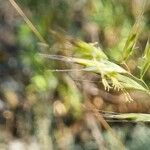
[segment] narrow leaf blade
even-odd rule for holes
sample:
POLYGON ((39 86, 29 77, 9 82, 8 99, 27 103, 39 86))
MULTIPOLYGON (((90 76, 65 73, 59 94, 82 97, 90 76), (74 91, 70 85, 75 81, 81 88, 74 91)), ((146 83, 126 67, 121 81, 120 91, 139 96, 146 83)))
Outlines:
POLYGON ((123 62, 127 60, 128 59, 130 55, 132 55, 135 45, 137 41, 137 38, 139 34, 139 32, 141 25, 141 18, 143 17, 140 16, 134 25, 128 37, 124 47, 123 50, 123 55, 122 60, 123 62))
POLYGON ((149 68, 150 64, 150 48, 149 41, 148 41, 145 48, 144 53, 144 57, 142 58, 142 62, 140 68, 141 69, 140 72, 140 78, 143 78, 145 74, 149 68))

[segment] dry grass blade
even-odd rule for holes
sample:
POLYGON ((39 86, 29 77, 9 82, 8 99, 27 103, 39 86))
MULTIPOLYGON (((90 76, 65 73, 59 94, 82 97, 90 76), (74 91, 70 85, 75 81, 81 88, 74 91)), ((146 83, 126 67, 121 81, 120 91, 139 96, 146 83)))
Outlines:
POLYGON ((9 0, 12 5, 21 16, 32 31, 38 38, 41 42, 46 44, 46 42, 42 36, 32 23, 25 14, 22 10, 14 0, 9 0))

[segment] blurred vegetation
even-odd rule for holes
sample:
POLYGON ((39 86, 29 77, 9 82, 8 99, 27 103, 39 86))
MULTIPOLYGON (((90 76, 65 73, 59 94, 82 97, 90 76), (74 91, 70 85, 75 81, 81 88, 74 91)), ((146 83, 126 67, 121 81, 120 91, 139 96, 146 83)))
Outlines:
MULTIPOLYGON (((150 2, 142 0, 51 0, 18 0, 16 1, 23 11, 40 33, 47 43, 40 41, 33 33, 23 19, 12 6, 9 1, 0 0, 0 77, 0 149, 16 149, 15 146, 21 146, 17 149, 35 149, 46 150, 52 149, 69 150, 124 149, 149 149, 149 135, 150 133, 149 124, 140 124, 135 121, 137 116, 120 116, 118 113, 119 119, 113 120, 114 114, 107 115, 107 112, 122 113, 150 113, 150 108, 149 95, 138 91, 129 91, 131 96, 135 100, 131 103, 125 103, 123 94, 112 90, 108 93, 100 82, 100 78, 98 75, 84 71, 75 71, 81 69, 81 66, 73 63, 67 63, 59 61, 50 60, 40 57, 39 53, 57 54, 68 56, 74 56, 75 54, 69 41, 73 39, 80 39, 87 42, 93 43, 97 42, 100 47, 109 58, 110 61, 120 63, 121 59, 126 60, 126 64, 131 73, 136 76, 140 75, 149 87, 150 83, 149 60, 149 50, 148 41, 150 33, 150 2), (133 26, 137 20, 142 10, 143 16, 139 28, 135 31, 139 38, 134 38, 131 31, 133 26), (72 71, 65 72, 53 71, 56 69, 67 69, 72 69, 72 71), (125 44, 128 39, 134 39, 133 43, 125 44), (123 54, 125 46, 127 50, 125 56, 123 54), (128 54, 132 51, 132 56, 128 54), (140 70, 137 66, 143 69, 140 70), (109 126, 106 121, 111 125, 109 126), (123 117, 123 120, 119 120, 123 117)), ((150 120, 146 115, 146 120, 150 120)), ((77 56, 81 56, 80 52, 77 56)))

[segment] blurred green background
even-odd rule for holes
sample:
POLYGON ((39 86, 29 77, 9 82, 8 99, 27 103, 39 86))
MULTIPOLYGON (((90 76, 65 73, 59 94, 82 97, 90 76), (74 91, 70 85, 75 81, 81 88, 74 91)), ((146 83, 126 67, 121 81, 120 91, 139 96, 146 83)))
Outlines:
MULTIPOLYGON (((129 59, 127 63, 133 74, 138 76, 139 71, 137 68, 138 58, 141 57, 146 43, 150 35, 150 2, 147 0, 145 7, 143 9, 144 0, 16 0, 18 4, 44 38, 48 45, 39 41, 24 21, 22 17, 18 14, 9 1, 4 0, 0 0, 0 149, 19 150, 28 150, 32 149, 43 150, 81 150, 114 149, 120 149, 120 145, 116 139, 108 132, 90 112, 86 111, 85 106, 90 106, 89 102, 93 104, 97 110, 103 110, 121 112, 139 112, 150 113, 150 106, 149 97, 139 93, 133 93, 136 101, 131 104, 120 103, 120 95, 116 96, 114 102, 108 92, 104 98, 98 82, 93 82, 98 78, 95 75, 81 72, 53 72, 49 69, 57 69, 66 67, 67 65, 60 62, 44 59, 38 56, 38 52, 47 52, 51 54, 61 54, 69 56, 74 54, 66 45, 64 39, 68 36, 81 39, 87 42, 98 42, 100 46, 112 61, 117 61, 122 54, 122 50, 128 35, 140 12, 143 10, 143 18, 140 35, 135 50, 134 55, 129 59), (52 33, 52 31, 56 32, 59 38, 52 33)), ((148 150, 150 145, 149 140, 150 131, 148 125, 132 123, 110 123, 127 149, 139 150, 141 149, 148 150)), ((149 86, 150 83, 150 72, 148 71, 144 79, 149 86)), ((75 64, 70 64, 76 69, 75 64)))

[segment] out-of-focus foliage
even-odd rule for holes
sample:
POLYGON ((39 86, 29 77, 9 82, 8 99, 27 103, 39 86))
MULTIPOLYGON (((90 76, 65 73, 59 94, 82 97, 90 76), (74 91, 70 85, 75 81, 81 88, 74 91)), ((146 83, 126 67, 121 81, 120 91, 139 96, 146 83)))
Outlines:
MULTIPOLYGON (((50 0, 18 0, 16 1, 46 41, 48 45, 39 41, 14 9, 11 4, 7 1, 0 0, 0 87, 0 149, 13 149, 16 145, 21 147, 26 144, 27 149, 79 149, 83 150, 100 149, 102 144, 107 149, 120 146, 116 140, 112 140, 110 133, 102 128, 94 114, 90 112, 90 103, 95 106, 94 109, 103 109, 108 111, 129 112, 141 112, 149 113, 150 104, 148 100, 148 96, 141 93, 133 93, 131 94, 135 101, 131 104, 123 102, 122 96, 112 92, 111 96, 103 91, 99 92, 103 87, 97 84, 100 80, 97 76, 80 71, 74 71, 69 73, 59 72, 53 72, 49 70, 64 69, 70 67, 78 70, 82 68, 71 63, 69 64, 45 59, 38 56, 39 52, 45 53, 56 54, 71 56, 76 55, 91 58, 88 47, 93 45, 88 45, 81 43, 80 47, 87 47, 87 53, 77 47, 78 54, 74 52, 72 48, 66 41, 68 36, 83 40, 84 41, 93 43, 98 42, 98 44, 107 56, 99 49, 98 54, 98 58, 102 56, 104 59, 108 56, 110 61, 112 60, 119 61, 123 54, 125 42, 139 13, 143 7, 143 0, 50 0), (51 31, 55 31, 60 37, 55 36, 51 31), (15 140, 15 138, 21 139, 22 141, 15 140), (114 104, 108 104, 110 102, 114 104)), ((148 143, 149 127, 137 126, 120 123, 118 128, 118 123, 112 123, 116 133, 120 136, 125 146, 130 149, 138 149, 141 145, 147 148, 148 143), (135 127, 133 135, 129 133, 135 127), (139 136, 137 131, 140 131, 139 136)), ((130 42, 127 44, 128 50, 125 56, 129 58, 126 62, 131 72, 135 75, 140 71, 136 69, 137 63, 137 58, 141 57, 150 32, 149 27, 150 22, 149 18, 150 12, 148 0, 144 9, 142 25, 138 40, 131 47, 134 45, 134 52, 132 56, 128 57, 131 51, 130 42)), ((149 65, 147 54, 148 50, 145 50, 144 64, 142 64, 141 75, 147 84, 149 84, 150 73, 147 69, 149 65)), ((92 57, 98 53, 94 52, 92 57)))

